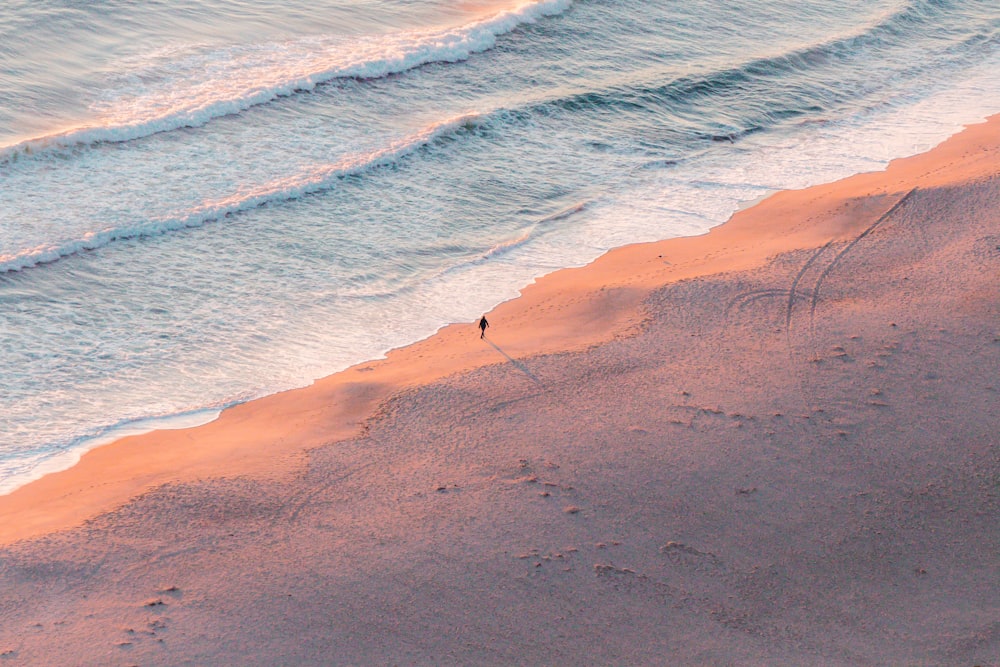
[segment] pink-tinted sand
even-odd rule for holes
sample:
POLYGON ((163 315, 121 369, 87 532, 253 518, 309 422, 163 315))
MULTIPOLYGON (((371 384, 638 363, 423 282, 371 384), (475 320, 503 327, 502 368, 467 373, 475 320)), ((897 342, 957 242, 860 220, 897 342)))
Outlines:
POLYGON ((888 170, 766 199, 705 236, 623 247, 584 268, 552 273, 487 315, 493 325, 482 342, 473 323, 449 326, 431 338, 303 388, 238 406, 204 427, 132 437, 88 453, 78 465, 0 498, 0 664, 161 665, 391 664, 988 665, 1000 659, 1000 119, 971 127, 927 154, 893 162, 888 170))

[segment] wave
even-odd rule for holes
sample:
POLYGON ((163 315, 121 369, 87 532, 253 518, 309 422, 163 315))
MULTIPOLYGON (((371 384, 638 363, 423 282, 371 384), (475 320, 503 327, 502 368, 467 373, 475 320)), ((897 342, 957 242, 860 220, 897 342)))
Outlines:
POLYGON ((531 227, 516 237, 497 243, 466 264, 478 264, 484 261, 492 259, 507 253, 526 244, 530 241, 535 239, 536 234, 552 223, 562 221, 586 210, 592 205, 594 201, 581 201, 557 212, 541 218, 531 227))
MULTIPOLYGON (((653 114, 658 120, 664 110, 674 112, 679 126, 662 130, 710 142, 733 142, 783 122, 829 111, 852 96, 865 93, 867 86, 843 85, 844 72, 864 72, 865 58, 894 48, 913 49, 915 44, 931 42, 953 61, 977 59, 1000 38, 995 26, 986 21, 970 32, 943 26, 953 4, 947 0, 914 0, 851 33, 837 35, 823 41, 702 73, 675 78, 665 83, 646 81, 579 92, 537 102, 530 111, 546 114, 554 109, 575 112, 653 114), (710 123, 707 131, 702 112, 710 99, 724 99, 727 115, 724 121, 710 123), (775 91, 780 96, 767 99, 766 91, 775 91)), ((907 71, 919 72, 922 63, 916 62, 907 71)))
POLYGON ((540 218, 529 228, 524 230, 517 236, 503 240, 467 259, 444 269, 434 277, 437 278, 489 262, 526 245, 535 240, 542 234, 546 232, 546 227, 556 222, 562 221, 586 210, 592 205, 594 201, 582 201, 550 215, 540 218))
POLYGON ((162 235, 171 232, 203 225, 241 212, 272 203, 292 200, 333 188, 338 181, 346 177, 362 174, 390 165, 407 155, 447 135, 474 127, 482 118, 481 114, 470 113, 433 124, 375 151, 346 157, 334 163, 314 166, 295 175, 275 180, 258 187, 204 203, 178 216, 149 220, 87 233, 78 238, 28 249, 13 253, 0 255, 0 274, 17 271, 52 262, 87 251, 97 249, 118 241, 162 235))
POLYGON ((487 250, 471 263, 477 263, 497 257, 513 250, 527 243, 532 237, 532 230, 529 230, 516 237, 496 244, 487 250))
POLYGON ((121 78, 120 90, 107 91, 93 109, 98 120, 94 123, 0 147, 0 161, 10 161, 42 152, 104 142, 117 143, 187 127, 199 127, 216 118, 234 114, 285 97, 314 90, 319 85, 339 79, 373 79, 397 74, 434 62, 457 62, 494 47, 497 38, 524 24, 567 11, 573 0, 534 0, 461 26, 435 30, 409 31, 366 37, 315 37, 280 43, 237 46, 202 54, 168 58, 166 62, 129 72, 121 78))
POLYGON ((539 220, 537 224, 542 225, 563 220, 584 211, 593 204, 593 201, 581 201, 553 214, 545 217, 539 220))
MULTIPOLYGON (((478 266, 501 257, 536 240, 545 230, 546 226, 569 218, 588 209, 593 201, 583 201, 550 215, 540 218, 529 228, 525 229, 518 235, 499 242, 489 247, 470 254, 465 246, 448 244, 417 251, 418 254, 424 254, 435 257, 441 257, 445 255, 468 255, 464 258, 438 271, 428 278, 422 278, 423 282, 431 282, 440 278, 478 266)), ((341 287, 339 297, 370 300, 397 296, 414 291, 417 287, 416 282, 388 290, 366 291, 366 287, 352 294, 341 287)))

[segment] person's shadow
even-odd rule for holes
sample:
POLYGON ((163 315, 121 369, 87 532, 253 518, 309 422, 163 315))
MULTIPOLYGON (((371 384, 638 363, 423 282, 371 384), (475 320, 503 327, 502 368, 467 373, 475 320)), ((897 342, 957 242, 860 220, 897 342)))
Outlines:
POLYGON ((530 379, 544 389, 545 387, 544 383, 536 376, 522 363, 508 355, 504 350, 494 343, 488 338, 484 336, 483 339, 530 379))

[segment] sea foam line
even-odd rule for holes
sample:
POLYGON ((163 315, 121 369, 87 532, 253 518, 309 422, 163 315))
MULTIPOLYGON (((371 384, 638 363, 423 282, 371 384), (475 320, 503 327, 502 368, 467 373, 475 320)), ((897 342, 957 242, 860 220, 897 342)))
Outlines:
POLYGON ((0 148, 0 160, 9 161, 51 150, 103 142, 124 142, 175 129, 201 126, 216 118, 237 113, 296 93, 312 91, 317 85, 343 78, 372 79, 400 73, 433 62, 458 62, 495 47, 497 37, 543 17, 564 13, 572 4, 572 0, 535 0, 458 27, 352 38, 332 37, 311 37, 288 42, 240 46, 192 56, 132 73, 125 79, 124 90, 105 93, 107 98, 95 109, 98 124, 75 127, 60 133, 32 138, 0 148))
POLYGON ((297 199, 303 196, 330 189, 342 178, 365 173, 390 164, 443 136, 474 125, 483 117, 479 114, 470 113, 433 124, 373 152, 348 156, 334 163, 315 166, 291 176, 274 180, 250 190, 242 191, 204 203, 178 216, 154 219, 87 233, 78 238, 0 255, 0 274, 24 269, 56 261, 85 251, 98 249, 117 241, 161 235, 186 228, 197 227, 222 218, 270 203, 297 199))
MULTIPOLYGON (((935 0, 908 0, 899 6, 845 32, 826 35, 820 41, 797 45, 693 74, 684 74, 664 82, 659 71, 630 79, 616 75, 608 85, 580 91, 564 90, 557 96, 539 98, 525 109, 525 113, 542 112, 552 108, 574 111, 607 107, 628 112, 638 108, 675 108, 683 112, 695 113, 707 104, 706 98, 721 98, 779 76, 788 79, 788 86, 798 83, 793 77, 802 77, 805 85, 822 83, 822 78, 813 81, 808 78, 820 69, 836 70, 839 64, 862 58, 870 51, 884 51, 894 46, 932 37, 940 41, 943 37, 933 31, 943 29, 936 22, 948 9, 935 0)), ((706 132, 691 131, 697 138, 713 141, 734 141, 763 130, 781 120, 806 116, 836 105, 839 100, 832 91, 822 97, 805 99, 797 106, 766 109, 751 117, 738 119, 743 125, 706 132)), ((983 45, 995 42, 1000 36, 995 29, 987 27, 964 34, 949 34, 951 48, 958 49, 953 57, 978 58, 983 45)))

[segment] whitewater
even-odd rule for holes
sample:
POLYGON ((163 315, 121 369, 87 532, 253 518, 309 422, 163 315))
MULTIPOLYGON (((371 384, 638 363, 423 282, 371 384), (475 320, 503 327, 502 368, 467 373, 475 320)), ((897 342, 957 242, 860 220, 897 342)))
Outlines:
POLYGON ((665 3, 634 0, 438 1, 201 2, 84 4, 71 0, 8 3, 0 12, 0 412, 0 494, 76 461, 85 450, 126 434, 205 422, 229 405, 298 386, 429 335, 448 323, 473 320, 542 274, 589 262, 613 246, 705 232, 748 203, 781 189, 798 188, 884 167, 888 160, 924 151, 968 124, 1000 111, 1000 6, 979 0, 769 1, 665 3))

